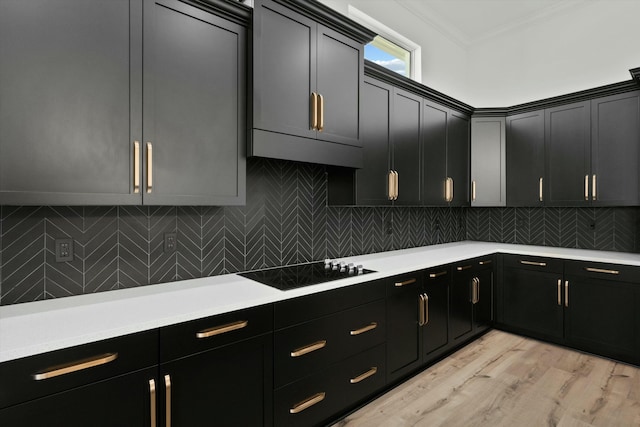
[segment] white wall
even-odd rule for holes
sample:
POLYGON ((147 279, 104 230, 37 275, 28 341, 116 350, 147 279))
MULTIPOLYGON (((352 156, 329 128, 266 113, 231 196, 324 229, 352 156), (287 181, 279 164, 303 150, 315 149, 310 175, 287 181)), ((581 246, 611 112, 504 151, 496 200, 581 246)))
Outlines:
POLYGON ((451 40, 434 28, 426 26, 424 22, 394 1, 384 0, 319 0, 321 2, 345 15, 348 15, 348 5, 351 5, 418 44, 422 46, 422 84, 458 99, 463 100, 467 97, 467 63, 468 55, 465 48, 451 40))
POLYGON ((632 79, 628 70, 640 66, 640 0, 606 0, 588 2, 516 32, 507 33, 469 48, 469 67, 464 100, 475 107, 501 107, 514 105, 632 79))

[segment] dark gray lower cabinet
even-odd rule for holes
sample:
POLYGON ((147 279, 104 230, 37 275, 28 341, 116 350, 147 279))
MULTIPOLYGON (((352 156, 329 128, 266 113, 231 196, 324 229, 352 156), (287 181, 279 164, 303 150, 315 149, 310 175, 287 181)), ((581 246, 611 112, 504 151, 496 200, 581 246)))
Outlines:
POLYGON ((493 319, 493 268, 495 263, 494 256, 480 258, 465 261, 454 264, 450 288, 450 314, 449 335, 452 343, 460 343, 489 328, 493 319))
POLYGON ((449 316, 449 297, 450 275, 450 266, 445 266, 426 271, 424 277, 424 291, 422 295, 424 307, 424 313, 422 319, 422 350, 423 362, 426 363, 440 355, 449 342, 448 332, 449 316))

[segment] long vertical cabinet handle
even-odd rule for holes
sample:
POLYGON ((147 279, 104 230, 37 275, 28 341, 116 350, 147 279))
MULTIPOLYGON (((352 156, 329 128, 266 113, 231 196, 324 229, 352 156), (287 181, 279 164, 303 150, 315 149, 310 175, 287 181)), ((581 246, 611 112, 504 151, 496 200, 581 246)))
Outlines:
POLYGON ((475 201, 476 199, 476 180, 472 181, 472 185, 471 192, 472 201, 475 201))
POLYGON ((423 326, 425 324, 424 313, 424 294, 420 294, 419 297, 418 309, 419 319, 419 326, 423 326))
POLYGON ((391 169, 388 173, 388 200, 392 201, 394 196, 394 175, 392 170, 391 169))
POLYGON ((147 156, 147 187, 146 192, 151 194, 153 187, 153 162, 152 143, 147 141, 147 152, 146 150, 147 156))
POLYGON ((562 306, 562 299, 561 301, 562 295, 562 279, 558 279, 557 284, 557 302, 558 306, 562 306))
POLYGON ((165 384, 165 394, 166 398, 165 403, 165 427, 171 427, 171 382, 170 375, 166 374, 164 378, 165 384))
POLYGON ((585 175, 584 189, 584 193, 585 201, 588 201, 589 199, 589 175, 585 175))
POLYGON ((539 182, 539 201, 542 202, 543 202, 543 177, 540 177, 539 182))
POLYGON ((397 171, 394 171, 395 177, 394 196, 394 200, 397 200, 399 195, 399 175, 397 171))
POLYGON ((565 281, 565 307, 569 307, 569 280, 565 281))
POLYGON ((317 111, 318 101, 318 97, 317 93, 313 92, 312 92, 310 97, 311 101, 311 129, 313 130, 317 130, 318 126, 318 115, 317 111))
POLYGON ((324 130, 324 99, 323 95, 319 94, 318 95, 318 110, 319 114, 318 121, 318 131, 321 132, 324 130))
POLYGON ((597 183, 597 179, 595 174, 593 174, 592 177, 592 200, 597 200, 597 193, 596 189, 597 183))
POLYGON ((156 385, 154 379, 150 379, 149 382, 150 404, 150 427, 157 427, 156 412, 156 385))
POLYGON ((450 178, 450 188, 451 186, 450 195, 450 202, 452 202, 453 201, 455 197, 454 184, 454 179, 452 178, 450 178))
POLYGON ((140 145, 139 141, 134 141, 134 156, 133 163, 134 161, 133 170, 133 178, 134 188, 133 190, 134 194, 138 194, 140 191, 140 145))
POLYGON ((429 320, 429 299, 428 294, 425 293, 424 296, 424 325, 428 324, 429 320))

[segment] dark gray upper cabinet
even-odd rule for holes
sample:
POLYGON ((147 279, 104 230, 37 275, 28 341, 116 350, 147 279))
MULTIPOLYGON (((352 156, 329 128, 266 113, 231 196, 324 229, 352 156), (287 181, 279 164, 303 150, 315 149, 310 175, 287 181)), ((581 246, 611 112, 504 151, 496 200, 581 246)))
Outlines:
POLYGON ((402 90, 394 89, 391 130, 392 148, 392 173, 395 173, 395 188, 394 203, 402 205, 419 205, 421 200, 420 176, 421 164, 420 151, 422 127, 422 98, 418 96, 402 90))
POLYGON ((144 61, 143 132, 144 138, 143 175, 144 203, 152 205, 166 204, 177 205, 236 205, 245 203, 245 182, 246 52, 245 29, 241 26, 210 13, 175 0, 158 0, 145 4, 144 37, 144 61), (153 154, 149 155, 149 143, 153 154))
POLYGON ((590 166, 590 100, 566 105, 545 110, 545 168, 546 174, 545 185, 545 206, 583 206, 589 204, 591 191, 590 166))
POLYGON ((133 194, 133 140, 141 138, 142 46, 142 1, 115 0, 111 1, 35 0, 26 2, 18 0, 3 0, 0 4, 0 204, 141 204, 141 194, 133 194))
POLYGON ((424 107, 423 130, 423 203, 432 206, 447 206, 445 186, 447 185, 447 120, 449 113, 449 109, 441 105, 426 101, 424 107))
MULTIPOLYGON (((203 10, 175 0, 55 1, 40 0, 25 2, 11 0, 0 3, 0 192, 1 204, 63 205, 166 204, 179 205, 244 204, 245 146, 245 27, 215 16, 219 1, 212 1, 203 10)), ((247 7, 233 5, 222 9, 242 8, 247 7)))
POLYGON ((363 46, 374 34, 314 1, 304 3, 287 0, 256 0, 254 7, 253 48, 253 130, 249 148, 249 155, 342 166, 362 167, 360 124, 360 103, 364 71, 363 46), (333 24, 336 28, 329 28, 326 24, 333 24))
POLYGON ((468 206, 470 199, 469 194, 470 172, 470 120, 469 116, 453 111, 449 115, 448 123, 447 150, 447 174, 450 179, 450 206, 468 206))
POLYGON ((506 128, 506 178, 507 206, 542 206, 544 199, 543 187, 544 183, 544 148, 545 134, 544 109, 520 114, 507 117, 506 128))
POLYGON ((592 191, 591 196, 593 205, 640 205, 640 184, 638 170, 640 163, 640 91, 631 92, 591 100, 591 179, 592 191))

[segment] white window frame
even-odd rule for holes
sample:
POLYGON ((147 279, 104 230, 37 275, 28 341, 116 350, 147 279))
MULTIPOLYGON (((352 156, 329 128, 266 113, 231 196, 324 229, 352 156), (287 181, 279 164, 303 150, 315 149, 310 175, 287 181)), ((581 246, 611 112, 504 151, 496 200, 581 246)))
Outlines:
POLYGON ((391 42, 410 52, 410 66, 409 76, 413 81, 422 82, 421 59, 421 46, 373 18, 351 5, 348 5, 348 17, 353 20, 365 26, 391 42))

